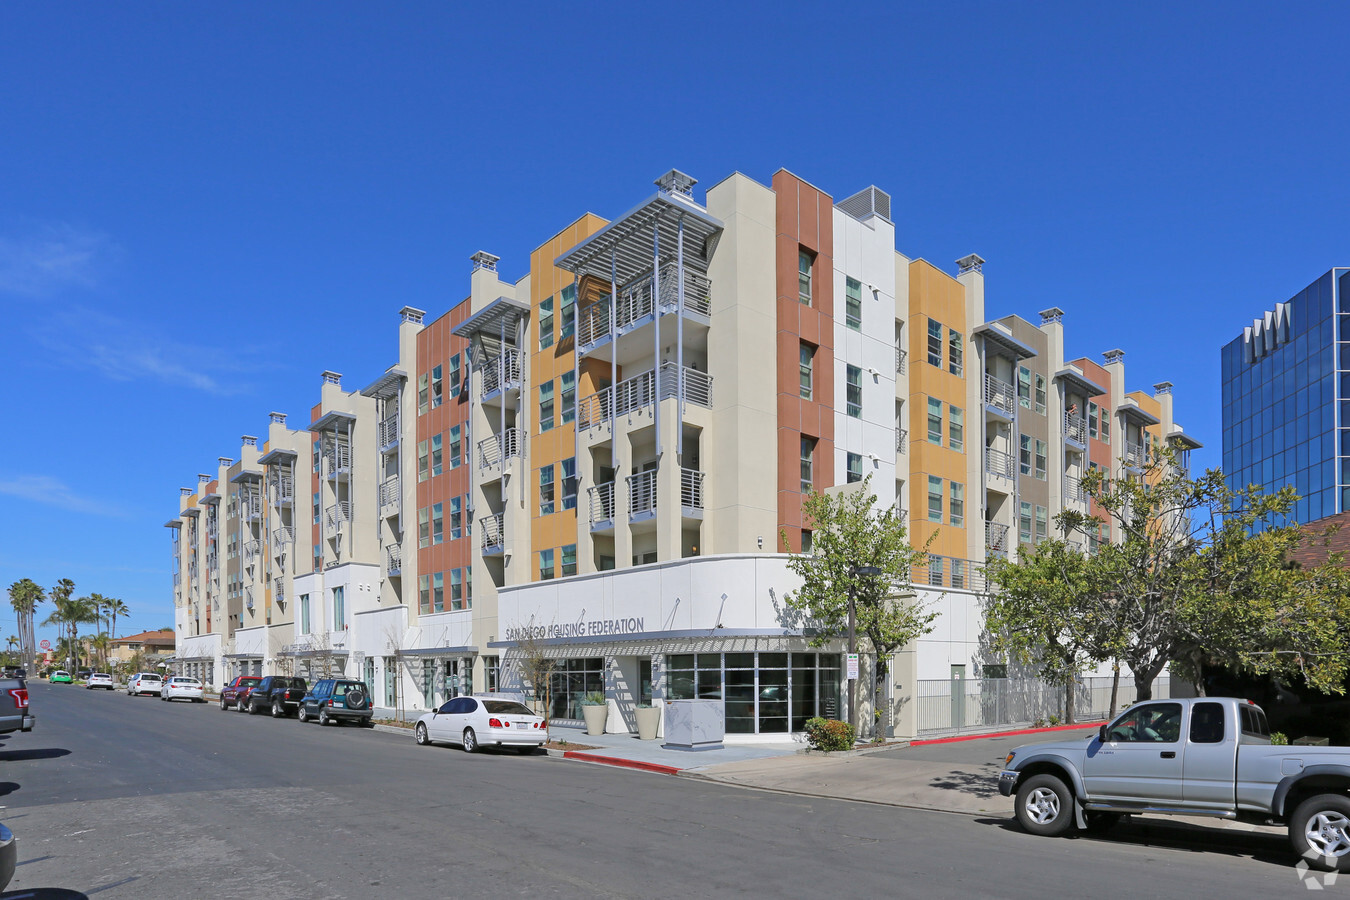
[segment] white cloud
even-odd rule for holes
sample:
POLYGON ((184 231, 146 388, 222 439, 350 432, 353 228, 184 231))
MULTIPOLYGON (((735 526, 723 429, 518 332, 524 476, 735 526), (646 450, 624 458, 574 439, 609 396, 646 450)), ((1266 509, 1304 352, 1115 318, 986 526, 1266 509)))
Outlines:
POLYGON ((68 510, 87 514, 120 518, 125 516, 124 512, 78 494, 66 484, 55 478, 43 475, 18 475, 11 477, 0 477, 0 494, 7 495, 68 510))
POLYGON ((9 293, 32 297, 44 296, 65 287, 91 288, 96 284, 98 268, 104 259, 116 253, 117 249, 105 234, 82 230, 66 224, 44 225, 34 233, 19 237, 0 236, 0 293, 9 293))

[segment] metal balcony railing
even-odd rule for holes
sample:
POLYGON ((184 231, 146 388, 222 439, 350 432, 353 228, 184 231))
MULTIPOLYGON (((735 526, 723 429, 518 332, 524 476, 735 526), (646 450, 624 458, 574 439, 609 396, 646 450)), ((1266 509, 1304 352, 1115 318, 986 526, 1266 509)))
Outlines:
POLYGON ((985 448, 985 470, 990 474, 1011 478, 1014 471, 1012 455, 993 448, 985 448))
POLYGON ((295 543, 294 528, 289 526, 282 526, 273 530, 272 535, 272 540, 274 552, 279 555, 285 552, 289 546, 295 543))
POLYGON ((391 544, 386 547, 386 576, 393 577, 401 575, 401 546, 397 544, 391 544))
POLYGON ((625 477, 628 485, 629 501, 628 505, 630 516, 655 512, 657 499, 656 492, 656 470, 650 470, 625 477))
POLYGON ((397 507, 401 498, 401 483, 400 476, 394 475, 382 482, 379 487, 379 503, 382 510, 391 507, 397 507))
POLYGON ((615 483, 611 481, 595 485, 589 488, 590 500, 590 524, 594 525, 603 522, 613 522, 615 514, 615 483))
POLYGON ((610 308, 607 295, 603 301, 591 303, 579 311, 576 333, 577 345, 587 347, 593 345, 601 339, 610 333, 610 308))
POLYGON ((1147 449, 1145 445, 1126 441, 1124 451, 1123 460, 1126 465, 1141 469, 1147 465, 1147 449))
POLYGON ((478 442, 479 458, 479 468, 483 469, 501 464, 506 460, 518 456, 520 452, 520 435, 518 429, 510 428, 499 434, 495 434, 478 442))
POLYGON ((270 486, 272 502, 274 506, 290 505, 293 501, 293 478, 288 474, 280 476, 270 486))
MULTIPOLYGON (((661 266, 659 287, 654 296, 651 270, 645 272, 619 288, 619 297, 614 307, 613 328, 623 332, 654 312, 655 305, 659 302, 662 312, 674 311, 678 305, 680 270, 674 264, 661 266)), ((589 348, 611 334, 611 317, 608 298, 591 303, 578 312, 577 343, 582 349, 589 348)), ((686 267, 684 271, 684 305, 686 310, 706 316, 711 315, 711 282, 706 276, 686 267)))
POLYGON ((260 553, 261 545, 259 540, 254 539, 243 542, 243 552, 244 560, 246 565, 252 565, 255 559, 260 553))
POLYGON ((895 448, 897 453, 902 454, 906 452, 907 446, 907 437, 908 433, 907 429, 896 426, 895 431, 895 448))
POLYGON ((340 472, 349 471, 351 467, 351 447, 345 443, 336 443, 324 449, 322 455, 326 472, 330 475, 340 472))
POLYGON ((654 372, 650 370, 624 380, 615 387, 616 405, 615 415, 622 416, 653 406, 654 390, 654 372))
POLYGON ((273 600, 279 604, 284 604, 286 600, 285 583, 279 580, 272 583, 273 600))
POLYGON ((985 535, 986 545, 991 556, 997 556, 1006 557, 1008 550, 1008 538, 1010 529, 1008 525, 1000 523, 985 521, 985 535))
POLYGON ((504 547, 504 514, 495 514, 479 518, 480 547, 485 554, 504 547))
POLYGON ((378 424, 378 441, 381 451, 386 450, 397 445, 399 440, 399 424, 396 416, 388 416, 378 424))
POLYGON ((984 402, 989 405, 1011 414, 1015 411, 1015 392, 1012 384, 1001 380, 990 374, 985 372, 984 385, 984 402))
POLYGON ((705 473, 697 470, 686 468, 681 468, 681 506, 685 509, 696 509, 700 510, 704 508, 703 485, 705 473))
POLYGON ((905 374, 907 366, 907 350, 896 346, 895 351, 896 363, 896 374, 905 374))
POLYGON ((711 409, 712 377, 706 373, 687 366, 681 368, 673 361, 666 361, 661 364, 661 400, 683 396, 684 401, 711 409))
POLYGON ((249 497, 242 501, 240 505, 240 515, 247 521, 257 521, 261 519, 262 511, 261 497, 249 497))
POLYGON ((1064 435, 1066 440, 1071 440, 1084 445, 1086 444, 1086 420, 1078 417, 1066 414, 1064 418, 1064 435))
POLYGON ((588 395, 580 400, 578 405, 577 420, 579 428, 585 429, 602 425, 608 422, 611 406, 613 402, 613 387, 608 387, 598 392, 588 395))
POLYGON ((327 507, 325 511, 325 524, 328 531, 335 531, 350 520, 350 501, 340 501, 334 505, 327 507))
POLYGON ((1088 495, 1079 478, 1074 476, 1066 475, 1064 479, 1064 492, 1066 501, 1083 503, 1088 500, 1088 495))
POLYGON ((246 609, 251 611, 254 607, 253 592, 251 586, 245 586, 243 593, 246 609))
POLYGON ((486 362, 482 370, 480 397, 484 398, 493 393, 520 386, 521 380, 521 365, 522 355, 520 350, 515 348, 506 348, 499 354, 486 362))

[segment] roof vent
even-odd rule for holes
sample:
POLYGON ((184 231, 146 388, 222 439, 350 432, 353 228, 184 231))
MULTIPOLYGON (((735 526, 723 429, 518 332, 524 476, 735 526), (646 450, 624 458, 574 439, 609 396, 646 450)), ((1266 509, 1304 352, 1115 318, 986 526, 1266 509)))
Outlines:
POLYGON ((269 421, 274 424, 284 425, 287 418, 286 414, 278 412, 271 412, 269 415, 269 421))
POLYGON ((497 264, 500 258, 484 251, 479 251, 470 256, 473 263, 473 272, 482 269, 486 269, 490 271, 497 271, 497 264))
POLYGON ((180 496, 187 497, 185 496, 190 496, 194 491, 190 488, 184 487, 180 487, 180 496))
POLYGON ((969 272, 982 273, 982 267, 986 260, 976 254, 971 254, 957 260, 958 270, 958 274, 962 275, 969 272))
POLYGON ((218 458, 218 463, 223 467, 228 467, 232 465, 234 460, 231 458, 222 456, 218 458))
POLYGON ((406 306, 400 310, 401 321, 416 324, 422 324, 425 311, 410 306, 406 306))
POLYGON ((1154 392, 1155 396, 1171 394, 1174 386, 1173 383, 1164 381, 1154 385, 1154 392))
POLYGON ((654 183, 662 190, 687 197, 692 196, 692 189, 698 180, 676 169, 672 169, 657 179, 654 183))
POLYGON ((321 375, 323 383, 340 386, 341 382, 341 373, 326 370, 321 375))
POLYGON ((1064 311, 1057 307, 1053 307, 1042 311, 1038 314, 1041 315, 1042 325, 1050 324, 1062 321, 1064 315, 1064 311))
POLYGON ((199 485, 204 484, 212 479, 209 474, 202 473, 198 473, 197 477, 199 481, 199 485))
POLYGON ((256 448, 257 444, 257 438, 254 436, 245 435, 241 437, 243 446, 256 448))
POLYGON ((1119 348, 1106 351, 1102 354, 1106 364, 1109 365, 1115 363, 1123 363, 1125 352, 1119 348))
POLYGON ((835 205, 843 212, 860 221, 864 221, 872 216, 878 216, 891 222, 891 199, 890 195, 873 185, 843 200, 835 205))

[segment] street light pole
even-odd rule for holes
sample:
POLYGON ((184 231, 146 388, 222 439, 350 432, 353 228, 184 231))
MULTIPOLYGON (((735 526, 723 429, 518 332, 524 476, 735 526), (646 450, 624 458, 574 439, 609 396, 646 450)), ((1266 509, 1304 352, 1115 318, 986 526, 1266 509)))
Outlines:
MULTIPOLYGON (((849 567, 848 602, 848 653, 850 658, 856 657, 856 612, 855 579, 859 576, 879 576, 883 571, 877 566, 854 566, 849 567)), ((856 677, 848 677, 848 711, 849 723, 856 739, 860 734, 856 714, 856 677)))

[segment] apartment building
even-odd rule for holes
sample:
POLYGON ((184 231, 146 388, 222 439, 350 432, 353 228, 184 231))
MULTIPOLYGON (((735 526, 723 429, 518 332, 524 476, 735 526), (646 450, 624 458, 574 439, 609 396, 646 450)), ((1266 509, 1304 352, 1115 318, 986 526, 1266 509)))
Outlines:
POLYGON ((397 362, 362 391, 346 392, 337 373, 325 372, 307 427, 292 432, 275 412, 263 447, 246 437, 239 455, 183 491, 173 528, 179 662, 218 682, 238 671, 340 672, 365 678, 385 707, 428 708, 457 693, 519 689, 522 642, 556 659, 551 715, 573 720, 587 691, 606 692, 612 730, 632 729, 635 705, 661 698, 719 696, 726 700, 728 733, 743 739, 799 731, 810 716, 838 714, 844 675, 841 643, 815 648, 783 600, 797 586, 785 563, 813 541, 801 504, 810 491, 872 490, 880 507, 899 506, 930 561, 914 574, 914 600, 939 610, 938 627, 894 660, 885 721, 896 733, 912 735, 915 682, 978 676, 987 664, 979 617, 985 559, 1052 537, 1054 514, 1067 507, 1087 508, 1081 480, 1093 465, 1128 476, 1154 443, 1196 446, 1172 419, 1170 384, 1160 383, 1152 395, 1125 391, 1123 352, 1067 360, 1063 310, 1047 309, 1037 325, 1018 317, 985 319, 983 259, 973 254, 958 261, 955 274, 897 251, 889 195, 873 185, 842 200, 782 169, 766 185, 736 172, 695 197, 695 180, 675 170, 658 179, 655 192, 612 221, 585 213, 519 259, 525 274, 505 281, 498 255, 473 254, 467 298, 430 323, 418 309, 400 311, 397 362), (296 485, 308 485, 311 522, 296 503, 296 485))

